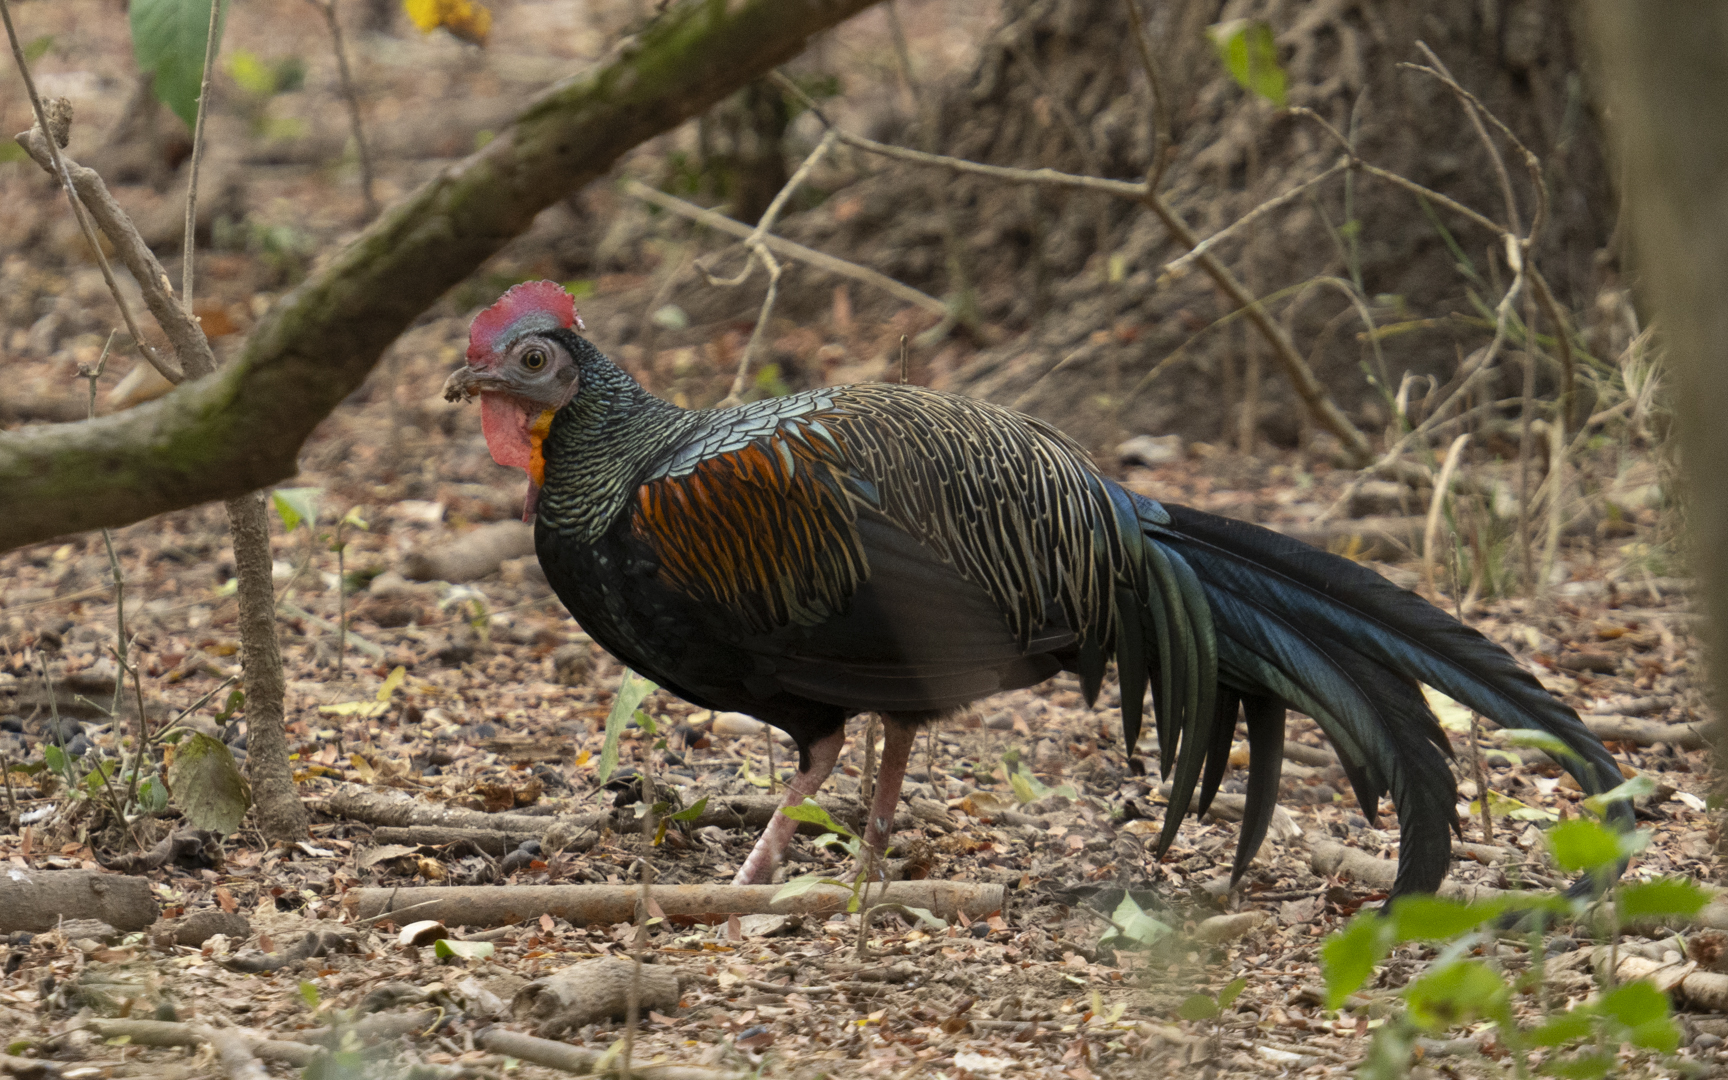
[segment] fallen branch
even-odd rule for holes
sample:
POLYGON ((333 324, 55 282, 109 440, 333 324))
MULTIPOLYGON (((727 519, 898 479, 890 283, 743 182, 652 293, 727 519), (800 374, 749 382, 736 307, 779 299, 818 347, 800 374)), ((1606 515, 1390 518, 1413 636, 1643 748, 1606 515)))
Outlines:
MULTIPOLYGON (((582 926, 634 921, 641 890, 633 885, 516 886, 428 886, 404 888, 355 888, 344 894, 343 906, 353 919, 368 921, 388 917, 397 921, 433 919, 455 926, 502 926, 548 915, 582 926)), ((848 889, 824 885, 776 902, 779 885, 714 885, 656 885, 649 890, 653 901, 669 917, 687 918, 710 924, 721 922, 730 914, 804 914, 829 915, 845 911, 852 894, 848 889)), ((921 880, 891 882, 871 888, 870 900, 928 909, 942 919, 954 919, 959 912, 976 919, 1000 911, 1006 898, 1003 885, 921 880)))
POLYGON ((411 552, 404 558, 403 575, 413 581, 439 581, 458 584, 483 578, 496 571, 505 560, 524 557, 534 553, 533 527, 521 521, 502 521, 479 527, 427 548, 411 552))
POLYGON ((1701 749, 1710 745, 1711 734, 1709 722, 1669 723, 1658 720, 1639 719, 1620 715, 1590 714, 1582 717, 1589 730, 1603 740, 1629 742, 1642 746, 1663 743, 1678 749, 1701 749))
MULTIPOLYGON (((474 1041, 485 1049, 535 1064, 578 1074, 589 1074, 606 1056, 605 1052, 512 1031, 499 1027, 488 1027, 478 1033, 474 1041)), ((632 1065, 630 1075, 638 1080, 741 1080, 750 1074, 692 1066, 666 1065, 632 1065)))
MULTIPOLYGON (((195 1047, 206 1043, 205 1033, 213 1029, 199 1024, 136 1019, 112 1019, 90 1018, 81 1025, 104 1039, 124 1039, 135 1045, 155 1047, 195 1047)), ((324 1052, 321 1048, 303 1042, 275 1040, 245 1029, 225 1029, 233 1033, 234 1038, 242 1039, 251 1055, 259 1059, 282 1062, 303 1069, 324 1052)))
POLYGON ((157 921, 160 909, 149 879, 82 870, 36 870, 11 867, 0 878, 0 933, 19 931, 40 932, 53 929, 62 919, 97 919, 123 932, 142 930, 157 921))
MULTIPOLYGON (((1312 871, 1323 878, 1344 873, 1360 884, 1379 889, 1390 889, 1397 877, 1397 862, 1378 858, 1359 850, 1333 841, 1316 840, 1311 843, 1310 863, 1312 871)), ((1471 902, 1511 895, 1516 891, 1462 883, 1449 879, 1438 889, 1438 896, 1471 902)))
POLYGON ((1658 990, 1678 998, 1691 1008, 1716 1012, 1728 1012, 1728 975, 1698 970, 1696 961, 1683 961, 1668 964, 1638 956, 1625 956, 1620 960, 1616 973, 1617 980, 1624 982, 1647 978, 1658 990))

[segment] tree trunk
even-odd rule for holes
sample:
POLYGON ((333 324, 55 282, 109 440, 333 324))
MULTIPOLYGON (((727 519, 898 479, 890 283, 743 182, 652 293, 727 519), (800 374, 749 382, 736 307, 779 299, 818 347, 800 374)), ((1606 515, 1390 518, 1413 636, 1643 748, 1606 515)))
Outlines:
POLYGON ((1623 193, 1637 273, 1636 288, 1659 322, 1667 358, 1679 385, 1672 398, 1682 444, 1692 564, 1702 583, 1717 704, 1728 700, 1728 670, 1720 651, 1728 616, 1728 569, 1721 560, 1728 547, 1728 491, 1721 482, 1728 470, 1728 309, 1728 166, 1728 74, 1721 61, 1728 53, 1728 8, 1662 0, 1592 0, 1587 20, 1600 70, 1607 125, 1626 186, 1623 193))
POLYGON ((283 668, 278 639, 265 494, 256 491, 226 501, 235 557, 241 638, 244 645, 242 666, 247 724, 247 767, 253 794, 255 819, 264 835, 272 841, 292 841, 307 835, 307 817, 292 778, 285 729, 283 668))

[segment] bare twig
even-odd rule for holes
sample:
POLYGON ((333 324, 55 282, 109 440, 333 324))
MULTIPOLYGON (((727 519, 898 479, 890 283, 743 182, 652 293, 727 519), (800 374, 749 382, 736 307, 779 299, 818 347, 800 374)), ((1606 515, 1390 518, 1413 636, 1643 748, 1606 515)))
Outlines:
MULTIPOLYGON (((781 257, 797 260, 813 267, 878 288, 901 300, 937 314, 946 314, 947 306, 940 300, 870 269, 812 249, 772 234, 766 234, 760 238, 762 244, 781 257)), ((752 227, 655 189, 636 180, 625 180, 621 188, 624 193, 685 217, 711 228, 747 239, 754 231, 752 227)))
POLYGON ((375 197, 373 164, 362 121, 358 94, 351 72, 336 8, 336 0, 310 0, 322 13, 330 30, 338 66, 339 80, 357 150, 366 218, 370 220, 379 213, 379 205, 375 197))
POLYGON ((218 31, 222 16, 222 0, 212 0, 193 137, 193 146, 189 165, 182 253, 182 306, 189 315, 193 315, 195 226, 199 171, 204 149, 204 135, 211 85, 212 68, 218 48, 218 31))
POLYGON ((25 84, 36 120, 35 128, 15 138, 35 160, 61 183, 79 225, 96 258, 106 283, 139 352, 166 378, 177 383, 182 377, 143 338, 129 305, 121 292, 80 197, 69 162, 60 151, 69 138, 72 106, 64 99, 57 99, 56 116, 51 119, 40 97, 11 17, 8 0, 0 0, 0 18, 4 21, 14 58, 25 84))
MULTIPOLYGON (((986 165, 957 158, 909 150, 846 133, 835 126, 814 101, 786 79, 781 84, 801 98, 807 106, 841 142, 865 150, 917 164, 990 177, 1016 183, 1045 184, 1101 191, 1137 200, 1157 214, 1173 238, 1190 250, 1200 242, 1172 208, 1147 185, 1071 174, 1049 169, 1029 170, 986 165)), ((1294 389, 1321 425, 1338 437, 1350 459, 1359 466, 1372 460, 1372 449, 1366 437, 1338 409, 1286 333, 1232 273, 1208 253, 1201 253, 1195 258, 1215 284, 1237 304, 1270 344, 1294 389)))
MULTIPOLYGON (((949 296, 947 309, 941 322, 919 335, 921 344, 933 344, 943 338, 957 321, 971 325, 976 322, 975 300, 971 274, 955 220, 949 190, 939 183, 933 183, 927 193, 937 209, 941 224, 946 266, 949 274, 949 296)), ((885 8, 898 67, 902 78, 919 116, 919 135, 925 151, 936 153, 940 116, 930 96, 924 93, 914 73, 909 49, 895 0, 889 0, 885 8)))
MULTIPOLYGON (((1359 468, 1373 459, 1372 449, 1365 435, 1348 420, 1332 401, 1287 332, 1273 320, 1262 304, 1220 263, 1209 253, 1203 253, 1196 259, 1211 278, 1245 313, 1269 343, 1293 388, 1319 423, 1338 437, 1351 461, 1359 468)), ((1148 191, 1141 199, 1162 221, 1173 237, 1190 249, 1200 242, 1170 206, 1155 193, 1148 191)))
POLYGON ((1164 265, 1161 276, 1162 280, 1173 280, 1182 276, 1197 259, 1208 252, 1216 245, 1256 222, 1261 217, 1288 204, 1320 184, 1352 167, 1351 159, 1345 158, 1308 180, 1258 205, 1217 232, 1200 241, 1189 251, 1164 265))
POLYGON ((748 278, 755 262, 760 261, 769 274, 767 290, 758 318, 745 348, 729 392, 721 405, 735 404, 741 401, 755 356, 766 333, 776 299, 782 268, 767 244, 763 242, 794 192, 805 182, 818 163, 830 152, 838 139, 831 130, 788 180, 766 209, 752 232, 744 241, 748 254, 745 266, 735 278, 722 281, 709 278, 711 284, 738 285, 748 278))
POLYGON ((1153 53, 1138 0, 1124 0, 1134 33, 1137 50, 1153 99, 1153 154, 1146 181, 1147 190, 1156 190, 1175 150, 1169 103, 1153 53))

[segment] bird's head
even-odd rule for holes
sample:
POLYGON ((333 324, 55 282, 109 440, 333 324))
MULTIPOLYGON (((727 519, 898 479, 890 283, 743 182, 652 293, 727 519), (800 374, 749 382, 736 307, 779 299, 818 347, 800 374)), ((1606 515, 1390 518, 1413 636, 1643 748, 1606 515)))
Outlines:
POLYGON ((578 340, 568 331, 585 329, 571 296, 556 282, 540 281, 514 285, 497 302, 473 319, 465 366, 452 373, 443 387, 446 400, 459 401, 480 395, 483 430, 492 457, 498 464, 527 470, 531 484, 523 520, 531 520, 545 469, 540 447, 554 414, 578 393, 581 372, 570 343, 578 340))

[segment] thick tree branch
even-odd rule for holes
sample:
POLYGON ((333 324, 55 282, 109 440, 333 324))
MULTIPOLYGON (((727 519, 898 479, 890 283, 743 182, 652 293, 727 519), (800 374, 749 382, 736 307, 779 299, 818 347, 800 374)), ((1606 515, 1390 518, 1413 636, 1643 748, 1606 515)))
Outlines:
POLYGON ((83 423, 36 428, 0 435, 0 550, 256 490, 295 474, 297 451, 319 421, 362 382, 386 347, 428 306, 531 224, 537 212, 604 174, 625 151, 689 118, 802 50, 811 36, 870 6, 875 0, 695 0, 674 6, 599 65, 546 91, 486 148, 440 175, 381 217, 323 270, 286 297, 251 336, 241 356, 230 366, 136 409, 83 423))

